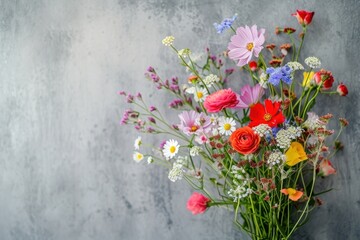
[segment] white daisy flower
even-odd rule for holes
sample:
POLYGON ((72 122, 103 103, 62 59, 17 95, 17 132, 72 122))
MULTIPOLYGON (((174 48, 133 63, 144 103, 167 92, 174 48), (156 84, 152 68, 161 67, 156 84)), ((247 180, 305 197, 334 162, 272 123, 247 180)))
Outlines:
POLYGON ((220 133, 220 134, 225 135, 231 135, 232 132, 236 130, 235 125, 236 127, 236 123, 234 119, 232 118, 228 118, 223 117, 219 118, 219 125, 218 129, 220 133))
POLYGON ((206 97, 208 96, 208 93, 206 89, 201 87, 191 87, 187 89, 186 88, 186 92, 194 95, 194 100, 197 102, 204 102, 206 97))
POLYGON ((142 139, 139 135, 135 140, 134 145, 135 150, 139 150, 140 146, 142 143, 142 139))
POLYGON ((153 157, 149 156, 147 159, 147 163, 150 164, 154 162, 154 161, 153 157))
POLYGON ((137 162, 141 162, 139 161, 143 160, 144 156, 142 153, 138 152, 134 152, 133 156, 133 160, 137 162))
POLYGON ((162 151, 164 155, 168 160, 174 157, 178 152, 180 147, 177 141, 172 139, 171 139, 167 141, 166 142, 164 146, 162 151))

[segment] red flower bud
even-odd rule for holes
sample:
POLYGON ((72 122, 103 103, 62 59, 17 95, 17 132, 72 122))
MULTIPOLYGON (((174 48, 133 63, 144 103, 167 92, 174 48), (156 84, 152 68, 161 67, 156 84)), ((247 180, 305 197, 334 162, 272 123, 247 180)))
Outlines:
POLYGON ((295 16, 300 24, 305 27, 305 26, 309 25, 312 21, 313 15, 314 17, 314 12, 310 12, 303 10, 297 10, 296 13, 293 13, 292 16, 295 16))
POLYGON ((251 70, 252 71, 254 71, 252 72, 256 71, 258 66, 256 61, 251 61, 250 63, 249 61, 249 66, 251 70))
POLYGON ((338 84, 337 91, 338 92, 340 96, 346 96, 348 94, 348 90, 346 86, 347 85, 345 85, 342 83, 341 82, 339 86, 338 84))

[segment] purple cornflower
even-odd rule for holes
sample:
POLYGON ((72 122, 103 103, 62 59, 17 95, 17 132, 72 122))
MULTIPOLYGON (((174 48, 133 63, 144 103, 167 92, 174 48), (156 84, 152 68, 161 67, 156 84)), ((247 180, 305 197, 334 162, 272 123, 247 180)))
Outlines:
POLYGON ((227 18, 223 20, 220 24, 216 23, 213 24, 216 29, 219 34, 221 33, 225 30, 231 28, 231 26, 236 19, 237 18, 237 14, 236 14, 231 18, 227 18))
POLYGON ((266 73, 270 75, 269 76, 268 82, 275 86, 279 84, 281 80, 287 84, 291 84, 292 79, 291 76, 292 69, 287 65, 284 66, 275 68, 271 67, 266 69, 266 73))

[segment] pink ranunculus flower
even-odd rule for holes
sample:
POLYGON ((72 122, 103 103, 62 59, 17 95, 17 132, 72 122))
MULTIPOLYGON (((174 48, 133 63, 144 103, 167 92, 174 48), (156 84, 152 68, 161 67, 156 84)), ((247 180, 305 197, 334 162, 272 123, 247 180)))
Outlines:
POLYGON ((207 96, 204 102, 204 106, 208 112, 215 113, 220 111, 226 108, 234 108, 239 102, 239 101, 235 92, 233 92, 230 88, 228 89, 223 89, 213 93, 211 95, 207 96))
POLYGON ((208 202, 210 202, 210 199, 199 193, 195 192, 194 192, 189 199, 187 203, 187 209, 195 215, 198 214, 205 212, 208 206, 208 202))
POLYGON ((261 84, 257 84, 253 87, 249 86, 251 85, 246 85, 241 88, 241 94, 237 96, 239 101, 239 103, 237 104, 236 108, 248 108, 255 104, 259 102, 261 98, 264 94, 265 93, 264 90, 260 85, 261 84))
POLYGON ((228 46, 229 53, 228 54, 229 58, 238 61, 237 65, 241 67, 249 63, 254 54, 257 58, 260 52, 263 48, 262 44, 263 45, 265 41, 264 32, 265 34, 265 29, 262 28, 258 30, 256 25, 254 25, 250 28, 249 26, 239 27, 236 31, 236 35, 231 37, 231 41, 228 46))
POLYGON ((323 159, 320 163, 318 167, 319 175, 323 176, 327 176, 333 174, 337 173, 336 172, 336 169, 332 167, 332 165, 330 161, 331 160, 325 159, 323 159))

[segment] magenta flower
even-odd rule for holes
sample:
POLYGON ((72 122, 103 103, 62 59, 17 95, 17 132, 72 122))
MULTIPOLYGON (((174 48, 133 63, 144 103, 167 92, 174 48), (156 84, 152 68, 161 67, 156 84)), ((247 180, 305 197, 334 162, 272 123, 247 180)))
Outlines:
POLYGON ((211 122, 210 117, 207 116, 203 113, 198 113, 194 111, 185 111, 178 115, 181 121, 181 122, 178 126, 180 130, 181 130, 187 135, 197 134, 197 135, 205 132, 209 132, 211 127, 211 122))
POLYGON ((265 39, 264 35, 265 31, 263 28, 258 31, 257 26, 253 25, 250 29, 248 26, 238 28, 235 35, 231 37, 231 41, 228 46, 229 52, 228 54, 231 59, 238 61, 237 65, 241 67, 249 63, 254 54, 257 58, 261 50, 263 49, 262 44, 264 43, 265 39))
POLYGON ((264 89, 258 84, 257 84, 253 87, 252 87, 248 85, 243 86, 241 89, 241 95, 237 95, 239 102, 236 106, 236 108, 248 108, 255 104, 259 102, 261 98, 264 94, 264 89))

